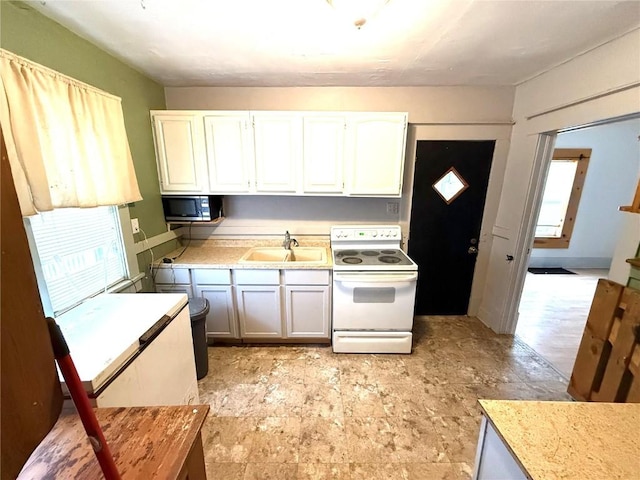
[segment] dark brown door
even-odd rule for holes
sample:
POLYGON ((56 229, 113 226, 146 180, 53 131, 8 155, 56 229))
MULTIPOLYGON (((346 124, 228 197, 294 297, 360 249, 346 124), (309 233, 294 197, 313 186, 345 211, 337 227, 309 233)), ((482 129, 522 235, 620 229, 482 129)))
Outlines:
POLYGON ((416 299, 416 315, 448 314, 463 315, 467 313, 478 248, 480 230, 495 141, 418 141, 416 159, 408 251, 410 256, 419 265, 419 274, 416 299))

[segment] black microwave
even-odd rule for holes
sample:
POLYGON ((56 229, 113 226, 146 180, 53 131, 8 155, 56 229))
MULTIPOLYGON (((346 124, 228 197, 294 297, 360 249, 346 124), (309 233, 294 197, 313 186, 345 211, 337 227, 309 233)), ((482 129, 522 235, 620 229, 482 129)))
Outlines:
POLYGON ((215 220, 222 216, 222 196, 202 195, 203 196, 192 195, 163 195, 162 200, 165 217, 166 222, 178 221, 191 222, 206 222, 215 220))

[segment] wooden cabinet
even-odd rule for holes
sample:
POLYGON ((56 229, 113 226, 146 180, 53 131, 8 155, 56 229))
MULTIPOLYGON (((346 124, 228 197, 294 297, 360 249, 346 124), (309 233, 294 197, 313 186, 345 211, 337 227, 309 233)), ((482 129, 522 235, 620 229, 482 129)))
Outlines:
POLYGON ((158 172, 161 193, 171 194, 186 193, 202 193, 210 191, 207 182, 207 166, 206 153, 204 148, 203 129, 200 115, 195 113, 151 111, 158 172))
POLYGON ((303 182, 302 189, 303 193, 320 194, 342 194, 344 187, 343 175, 344 167, 346 119, 345 115, 316 113, 303 116, 303 182))
POLYGON ((346 194, 356 196, 400 196, 401 192, 406 141, 407 114, 402 113, 352 114, 347 121, 347 158, 345 175, 346 179, 346 194))
POLYGON ((233 292, 233 288, 231 284, 230 271, 225 269, 192 269, 192 275, 194 286, 195 296, 207 299, 209 303, 210 310, 206 317, 206 334, 208 339, 216 339, 226 338, 235 339, 239 338, 238 324, 234 305, 233 292))
POLYGON ((328 339, 330 335, 330 303, 329 270, 288 270, 284 272, 285 292, 286 338, 317 338, 328 339))
POLYGON ((397 197, 401 195, 406 137, 407 113, 244 111, 152 111, 158 168, 161 190, 165 194, 180 194, 185 193, 374 196, 397 197))
POLYGON ((248 112, 210 112, 204 115, 204 131, 209 178, 209 188, 211 193, 248 193, 254 191, 254 150, 250 116, 248 112))
POLYGON ((256 184, 256 193, 294 193, 298 192, 301 151, 302 137, 302 125, 301 116, 294 112, 253 112, 252 117, 255 152, 256 184))

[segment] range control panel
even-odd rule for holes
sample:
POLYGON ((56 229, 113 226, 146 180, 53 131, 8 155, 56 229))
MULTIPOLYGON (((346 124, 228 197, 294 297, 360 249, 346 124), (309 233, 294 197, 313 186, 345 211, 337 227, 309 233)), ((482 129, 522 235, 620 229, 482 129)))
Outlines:
POLYGON ((331 241, 351 241, 362 242, 384 240, 401 240, 401 228, 397 225, 389 225, 385 226, 335 226, 331 228, 331 241))

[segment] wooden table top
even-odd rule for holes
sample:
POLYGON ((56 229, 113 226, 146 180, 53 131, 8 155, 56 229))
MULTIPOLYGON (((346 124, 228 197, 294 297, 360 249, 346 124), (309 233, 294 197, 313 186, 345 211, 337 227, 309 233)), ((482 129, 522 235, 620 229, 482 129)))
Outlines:
MULTIPOLYGON (((189 453, 197 438, 209 409, 207 404, 186 406, 99 408, 94 410, 122 478, 127 479, 177 478, 189 453)), ((91 447, 78 415, 74 413, 63 414, 48 435, 33 453, 20 474, 19 479, 68 478, 103 479, 99 464, 91 447)))

